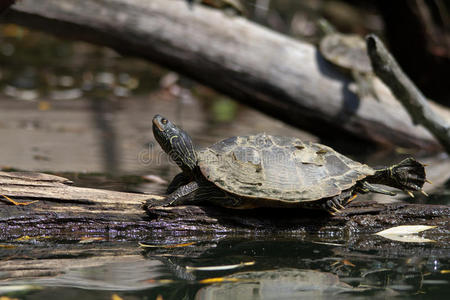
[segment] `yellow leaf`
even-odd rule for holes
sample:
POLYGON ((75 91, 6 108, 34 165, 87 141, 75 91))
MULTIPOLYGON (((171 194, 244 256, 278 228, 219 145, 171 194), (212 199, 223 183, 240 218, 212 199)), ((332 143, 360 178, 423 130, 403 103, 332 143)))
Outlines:
POLYGON ((106 239, 102 237, 82 237, 79 242, 80 243, 91 243, 95 241, 102 241, 106 239))
POLYGON ((50 109, 51 107, 51 106, 50 102, 46 101, 40 101, 38 104, 38 109, 41 111, 46 111, 50 109))
POLYGON ((199 283, 206 284, 216 283, 231 282, 236 282, 239 280, 236 278, 229 278, 221 277, 217 277, 215 278, 210 278, 204 279, 199 281, 199 283))
POLYGON ((12 298, 5 296, 0 296, 0 300, 20 300, 17 298, 12 298))
POLYGON ((27 236, 23 236, 19 238, 15 239, 15 241, 27 241, 32 239, 32 237, 25 235, 27 236))
POLYGON ((116 294, 114 294, 111 296, 111 300, 123 300, 121 297, 116 294))

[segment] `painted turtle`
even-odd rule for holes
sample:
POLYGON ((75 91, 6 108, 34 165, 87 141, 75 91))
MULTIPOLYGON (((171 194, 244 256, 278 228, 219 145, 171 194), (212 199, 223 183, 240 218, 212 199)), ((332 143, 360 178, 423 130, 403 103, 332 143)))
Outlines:
POLYGON ((162 203, 153 203, 148 206, 169 206, 202 202, 207 202, 230 208, 243 209, 261 207, 297 207, 328 210, 331 214, 341 209, 360 193, 373 192, 396 195, 371 184, 382 184, 403 190, 412 196, 411 191, 420 191, 426 179, 424 166, 412 158, 408 158, 396 165, 378 170, 352 160, 328 147, 314 142, 305 142, 293 137, 274 136, 263 134, 231 137, 197 152, 189 135, 164 117, 157 115, 153 118, 153 134, 162 148, 177 164, 183 171, 174 177, 167 190, 168 195, 162 203))

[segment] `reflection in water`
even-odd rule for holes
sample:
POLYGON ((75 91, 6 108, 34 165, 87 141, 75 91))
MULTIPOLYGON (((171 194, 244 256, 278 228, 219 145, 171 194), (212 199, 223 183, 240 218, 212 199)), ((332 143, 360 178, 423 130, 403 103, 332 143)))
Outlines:
MULTIPOLYGON (((374 295, 407 296, 419 293, 432 294, 432 287, 425 279, 438 278, 445 281, 445 278, 426 257, 412 259, 408 258, 395 258, 396 246, 391 244, 392 255, 375 251, 364 251, 308 242, 276 238, 272 242, 268 236, 267 239, 258 241, 241 239, 229 239, 176 249, 146 249, 145 254, 148 258, 161 260, 176 278, 197 283, 211 283, 212 285, 202 286, 196 293, 196 299, 236 299, 239 293, 239 299, 272 299, 278 296, 282 299, 294 299, 300 297, 324 297, 344 293, 347 298, 374 295), (228 265, 253 260, 255 264, 240 270, 233 270, 199 271, 192 271, 186 266, 209 267, 228 265), (348 250, 341 253, 341 249, 348 250)), ((440 258, 435 257, 433 261, 439 261, 441 268, 445 265, 444 269, 449 266, 449 251, 440 258)), ((411 252, 429 247, 415 245, 409 246, 411 252)), ((169 292, 166 296, 170 299, 175 299, 169 292)))
MULTIPOLYGON (((419 293, 431 298, 441 293, 450 292, 448 276, 444 271, 450 269, 450 251, 436 251, 434 255, 406 257, 396 253, 399 244, 386 243, 383 251, 363 249, 363 243, 345 247, 298 240, 293 237, 268 236, 263 238, 220 238, 216 240, 205 237, 200 241, 180 244, 176 247, 158 246, 140 249, 137 243, 128 243, 95 241, 91 243, 61 244, 56 247, 51 240, 43 238, 35 241, 10 243, 8 248, 3 248, 0 257, 0 279, 0 295, 14 295, 16 289, 37 298, 46 296, 50 299, 58 299, 68 291, 78 296, 86 294, 83 290, 98 290, 89 294, 88 298, 101 296, 109 298, 113 292, 123 295, 134 295, 154 299, 160 293, 164 299, 239 299, 299 299, 304 297, 318 299, 327 297, 350 298, 395 296, 406 299, 419 293), (239 268, 224 268, 220 266, 240 265, 239 268), (255 262, 246 265, 241 262, 255 262)), ((425 253, 433 247, 429 245, 408 245, 410 252, 425 253)), ((195 237, 185 238, 195 241, 195 237)))
POLYGON ((214 284, 200 289, 196 295, 196 299, 256 299, 304 299, 305 297, 309 299, 328 299, 339 294, 353 291, 352 286, 339 281, 339 277, 330 273, 321 272, 312 270, 303 270, 289 268, 285 269, 269 270, 255 272, 243 272, 224 277, 225 284, 214 284))

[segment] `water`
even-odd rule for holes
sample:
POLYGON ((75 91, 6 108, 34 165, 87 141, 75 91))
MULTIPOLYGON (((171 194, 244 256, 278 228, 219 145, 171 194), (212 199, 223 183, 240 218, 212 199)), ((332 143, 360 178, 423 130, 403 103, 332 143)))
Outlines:
MULTIPOLYGON (((164 299, 293 299, 348 298, 360 299, 393 297, 408 299, 414 298, 441 299, 450 292, 450 253, 447 233, 423 233, 433 243, 404 243, 366 234, 342 235, 334 233, 284 232, 234 234, 230 232, 194 234, 175 232, 162 235, 157 232, 117 237, 107 232, 103 235, 73 231, 71 235, 22 237, 0 241, 0 296, 25 299, 164 299), (139 242, 153 246, 142 247, 139 242)), ((1 27, 0 68, 0 133, 3 141, 0 150, 0 165, 5 170, 45 171, 69 178, 79 186, 134 192, 161 193, 178 170, 160 151, 151 134, 151 117, 158 112, 183 125, 200 147, 229 136, 262 132, 299 137, 306 140, 320 141, 316 137, 258 113, 208 89, 156 66, 134 59, 121 57, 109 50, 77 42, 68 43, 12 25, 1 27)), ((420 157, 430 164, 426 171, 434 184, 425 186, 430 198, 420 196, 413 200, 401 195, 396 198, 374 196, 370 198, 381 202, 402 200, 449 205, 449 168, 448 156, 420 157)), ((335 144, 345 154, 374 166, 386 165, 410 155, 404 148, 386 152, 374 151, 371 145, 335 144)))
POLYGON ((326 244, 316 237, 308 241, 296 236, 267 235, 263 236, 221 236, 199 241, 197 237, 190 237, 188 245, 177 247, 141 248, 134 242, 119 242, 97 241, 89 244, 73 243, 67 244, 61 241, 55 243, 17 244, 17 249, 2 250, 2 278, 8 278, 0 287, 1 294, 30 299, 48 298, 53 299, 75 299, 82 297, 89 299, 111 299, 112 295, 118 295, 125 299, 158 299, 159 295, 164 299, 237 299, 295 299, 302 298, 313 299, 330 297, 364 299, 375 296, 379 297, 394 296, 407 299, 416 298, 438 299, 441 294, 449 292, 449 279, 446 273, 450 266, 449 253, 441 252, 433 246, 423 245, 398 246, 387 249, 363 248, 355 244, 350 247, 344 240, 326 244), (208 267, 214 267, 220 270, 187 270, 191 267, 208 267), (6 288, 18 288, 17 292, 4 293, 6 288), (236 269, 221 270, 225 266, 236 269), (9 264, 5 269, 5 259, 9 264))

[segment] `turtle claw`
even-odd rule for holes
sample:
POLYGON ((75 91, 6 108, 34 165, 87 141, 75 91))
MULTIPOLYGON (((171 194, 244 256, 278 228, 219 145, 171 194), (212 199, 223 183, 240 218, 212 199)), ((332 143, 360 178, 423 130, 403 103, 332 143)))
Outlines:
POLYGON ((415 198, 414 194, 410 191, 409 190, 405 190, 405 191, 411 198, 415 198))
POLYGON ((326 206, 326 210, 333 216, 334 216, 339 213, 341 212, 337 207, 336 209, 335 203, 331 202, 332 203, 327 203, 326 206))
POLYGON ((354 194, 347 200, 346 204, 348 204, 354 200, 354 198, 355 200, 358 194, 354 194))
POLYGON ((421 190, 420 191, 421 193, 427 197, 429 196, 425 191, 421 190))
POLYGON ((425 179, 425 182, 431 184, 433 184, 432 181, 431 181, 427 179, 425 179))

